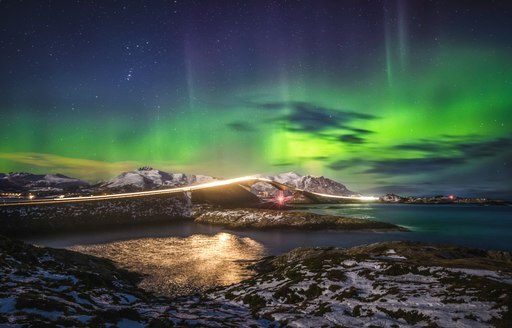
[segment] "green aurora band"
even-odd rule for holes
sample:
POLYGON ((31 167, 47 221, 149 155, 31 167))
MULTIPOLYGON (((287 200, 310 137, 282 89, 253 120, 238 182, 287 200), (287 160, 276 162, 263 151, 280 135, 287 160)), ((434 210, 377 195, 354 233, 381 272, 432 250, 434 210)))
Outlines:
MULTIPOLYGON (((0 166, 4 171, 28 170, 38 172, 57 170, 87 179, 104 178, 117 174, 119 169, 147 165, 173 171, 187 171, 228 177, 274 171, 278 169, 294 169, 309 173, 343 177, 343 181, 360 186, 371 186, 375 175, 361 173, 369 168, 363 160, 359 165, 339 171, 330 169, 324 162, 329 161, 364 159, 370 161, 400 158, 423 158, 432 154, 423 151, 393 149, 395 145, 431 140, 442 142, 453 138, 488 140, 510 136, 512 98, 510 54, 471 49, 458 49, 443 52, 440 56, 400 76, 396 73, 391 86, 384 69, 362 81, 329 81, 321 82, 317 77, 290 80, 264 86, 258 85, 230 90, 215 106, 198 102, 194 107, 220 107, 213 110, 189 110, 189 104, 183 104, 180 116, 168 115, 164 108, 156 119, 147 120, 119 115, 109 116, 100 121, 79 112, 73 113, 66 117, 52 117, 42 113, 34 115, 34 108, 18 107, 13 115, 2 117, 3 127, 1 131, 0 166), (365 140, 354 143, 341 143, 337 136, 351 134, 344 126, 323 128, 321 133, 289 129, 294 123, 286 121, 286 114, 291 109, 284 107, 276 111, 267 111, 248 104, 230 103, 229 99, 241 99, 285 103, 305 102, 332 109, 347 109, 360 113, 375 114, 377 118, 369 120, 354 120, 349 128, 372 131, 365 140), (59 155, 63 158, 39 166, 30 160, 18 162, 16 153, 34 153, 59 155), (79 166, 74 159, 96 160, 87 167, 88 172, 79 166), (231 122, 243 122, 244 130, 227 128, 231 122), (54 124, 62 120, 72 124, 54 124)), ((472 169, 468 167, 447 167, 448 170, 472 169)), ((452 152, 442 156, 458 155, 452 152)))
MULTIPOLYGON (((153 81, 133 73, 133 80, 145 87, 141 91, 134 87, 128 92, 139 93, 144 108, 125 99, 112 88, 84 88, 85 92, 75 87, 80 77, 72 77, 63 69, 47 81, 40 79, 25 87, 19 82, 13 92, 15 101, 3 102, 0 111, 0 172, 27 171, 38 173, 61 173, 93 181, 109 178, 122 172, 146 165, 170 172, 200 173, 225 178, 255 174, 268 174, 294 170, 304 174, 324 175, 343 182, 353 190, 377 194, 387 192, 479 194, 490 195, 497 191, 512 196, 512 191, 507 182, 512 178, 509 167, 512 155, 512 51, 509 43, 475 41, 455 34, 441 36, 441 40, 415 41, 408 37, 405 2, 398 1, 397 14, 387 13, 384 19, 395 22, 382 30, 381 43, 347 68, 335 67, 336 63, 347 63, 332 53, 323 61, 321 55, 308 56, 307 43, 303 51, 292 52, 278 47, 271 53, 263 51, 252 59, 224 58, 225 79, 209 67, 214 62, 196 48, 202 39, 185 38, 180 51, 183 58, 182 73, 176 75, 178 86, 153 81), (248 61, 256 67, 249 76, 242 74, 248 61), (56 104, 52 107, 41 105, 38 97, 45 98, 45 104, 56 104), (73 97, 77 98, 80 105, 74 105, 73 97)), ((275 37, 277 44, 287 38, 284 33, 275 37)), ((93 70, 97 74, 103 70, 102 66, 93 70)))

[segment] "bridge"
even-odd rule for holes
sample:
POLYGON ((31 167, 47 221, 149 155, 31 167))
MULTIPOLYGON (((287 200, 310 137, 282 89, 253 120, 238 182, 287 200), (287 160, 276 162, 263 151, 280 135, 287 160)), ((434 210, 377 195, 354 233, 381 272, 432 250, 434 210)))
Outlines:
POLYGON ((0 207, 7 206, 33 205, 44 204, 59 204, 85 202, 101 201, 119 199, 138 198, 152 196, 177 195, 185 193, 190 193, 192 200, 199 202, 208 202, 221 205, 243 206, 255 205, 263 201, 250 191, 251 186, 257 183, 266 183, 271 185, 277 189, 283 191, 288 191, 302 195, 313 203, 348 202, 369 202, 378 200, 378 198, 369 196, 345 196, 325 194, 307 191, 279 183, 269 179, 251 176, 243 177, 210 182, 196 185, 147 191, 119 193, 86 196, 66 197, 60 197, 40 199, 22 200, 0 204, 0 207))

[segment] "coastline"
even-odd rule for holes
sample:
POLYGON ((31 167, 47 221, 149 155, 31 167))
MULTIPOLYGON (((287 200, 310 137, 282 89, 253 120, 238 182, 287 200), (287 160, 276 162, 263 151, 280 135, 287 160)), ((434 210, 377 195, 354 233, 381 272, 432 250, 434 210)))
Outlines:
POLYGON ((111 261, 71 251, 34 246, 0 236, 0 268, 2 280, 0 292, 0 324, 43 324, 81 327, 95 325, 164 325, 227 326, 252 325, 256 327, 361 325, 370 324, 410 326, 415 325, 445 326, 456 322, 461 325, 506 327, 512 323, 512 310, 507 304, 512 304, 512 255, 508 252, 492 252, 461 247, 405 242, 389 242, 346 248, 299 248, 283 254, 264 258, 253 265, 257 274, 234 285, 216 288, 200 295, 189 295, 176 298, 158 297, 139 288, 140 274, 117 268, 111 261))
POLYGON ((243 208, 241 209, 207 210, 198 214, 194 221, 197 223, 215 225, 236 230, 254 229, 263 230, 281 229, 298 230, 329 230, 352 231, 409 231, 408 229, 389 223, 372 220, 304 212, 295 212, 287 210, 251 209, 243 208))

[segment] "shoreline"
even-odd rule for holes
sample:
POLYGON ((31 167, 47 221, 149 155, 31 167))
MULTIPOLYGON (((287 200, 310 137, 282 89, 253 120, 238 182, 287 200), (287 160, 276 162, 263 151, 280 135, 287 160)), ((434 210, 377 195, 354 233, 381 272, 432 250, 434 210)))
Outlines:
POLYGON ((393 224, 375 220, 346 217, 322 214, 317 214, 309 212, 285 210, 253 209, 242 208, 238 209, 207 210, 200 213, 195 217, 194 222, 202 224, 208 224, 236 230, 316 230, 357 231, 363 232, 368 231, 409 231, 409 229, 393 224))
POLYGON ((233 285, 217 287, 200 294, 181 296, 177 298, 157 296, 139 288, 141 273, 121 269, 110 260, 66 250, 38 247, 0 236, 0 270, 3 276, 0 292, 0 323, 61 325, 77 327, 110 324, 118 325, 131 324, 152 325, 168 323, 181 325, 217 326, 221 323, 231 325, 252 325, 256 327, 309 325, 320 326, 372 324, 377 320, 382 324, 433 325, 443 326, 455 322, 465 325, 487 323, 498 326, 508 326, 512 321, 512 309, 506 307, 512 300, 512 255, 508 252, 496 252, 462 247, 412 242, 389 242, 369 244, 348 248, 320 247, 301 247, 280 255, 264 257, 251 266, 257 273, 233 285), (421 297, 414 296, 421 289, 421 297))

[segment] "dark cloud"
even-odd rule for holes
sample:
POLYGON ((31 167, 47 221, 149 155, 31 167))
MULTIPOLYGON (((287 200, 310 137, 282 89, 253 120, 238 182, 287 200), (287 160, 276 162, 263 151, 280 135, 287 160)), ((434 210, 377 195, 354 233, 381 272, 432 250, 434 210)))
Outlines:
POLYGON ((253 132, 257 130, 250 124, 250 123, 242 121, 233 121, 235 122, 228 123, 227 126, 232 129, 239 132, 253 132))
POLYGON ((358 144, 362 144, 366 142, 366 140, 365 139, 354 134, 346 134, 348 135, 343 135, 339 136, 339 140, 346 143, 358 144))
POLYGON ((394 146, 393 148, 397 150, 409 150, 426 152, 435 155, 442 152, 446 153, 450 152, 455 154, 457 152, 459 157, 475 158, 488 157, 504 152, 509 151, 512 147, 512 139, 508 138, 501 138, 490 140, 479 140, 474 136, 465 139, 458 137, 446 136, 440 140, 427 140, 423 139, 416 143, 407 143, 394 146))
POLYGON ((447 144, 444 142, 440 142, 426 141, 424 140, 417 143, 410 143, 397 145, 393 147, 394 149, 399 150, 404 150, 419 151, 437 153, 447 150, 447 144))
POLYGON ((288 129, 295 131, 301 131, 305 132, 318 133, 326 129, 333 128, 341 128, 350 130, 357 133, 371 133, 371 131, 362 129, 352 128, 347 125, 358 120, 372 120, 377 118, 377 116, 345 110, 320 106, 313 103, 305 102, 269 102, 265 103, 257 103, 253 105, 258 108, 268 110, 279 111, 287 108, 291 109, 292 112, 280 118, 292 124, 288 129))
POLYGON ((396 194, 403 196, 413 195, 417 195, 425 192, 425 189, 420 186, 412 185, 383 185, 367 189, 360 191, 364 194, 382 195, 391 193, 396 194))
POLYGON ((483 157, 487 157, 496 155, 505 152, 505 151, 510 152, 512 149, 512 139, 508 138, 501 138, 493 140, 480 142, 475 142, 461 143, 456 146, 459 151, 469 158, 483 157))
POLYGON ((280 163, 273 163, 270 165, 277 167, 291 166, 295 164, 294 163, 288 162, 284 162, 280 163))
MULTIPOLYGON (((444 136, 439 140, 422 140, 416 143, 410 143, 397 145, 392 149, 409 151, 408 150, 424 152, 428 158, 397 160, 386 162, 383 161, 375 162, 373 166, 368 172, 375 173, 380 173, 409 174, 413 174, 415 168, 432 171, 443 169, 447 165, 473 163, 478 160, 489 158, 496 162, 499 158, 503 158, 502 163, 508 161, 505 159, 512 156, 512 138, 499 138, 488 140, 479 140, 478 136, 473 135, 468 137, 444 136), (409 165, 405 170, 397 172, 398 168, 393 169, 393 165, 409 165), (436 163, 439 159, 439 165, 436 163)), ((496 164, 490 164, 486 167, 486 171, 492 170, 498 172, 501 164, 496 167, 496 164)))
POLYGON ((364 129, 348 127, 347 129, 355 133, 365 135, 374 133, 375 132, 370 130, 364 129))
MULTIPOLYGON (((413 150, 425 152, 424 157, 416 158, 401 158, 381 160, 341 160, 330 163, 328 167, 333 170, 343 170, 348 168, 357 167, 363 168, 365 173, 371 173, 389 175, 409 175, 438 172, 447 169, 456 169, 463 165, 474 163, 476 159, 488 158, 493 160, 486 167, 487 174, 491 176, 498 175, 501 177, 508 177, 507 163, 512 163, 512 139, 508 138, 500 138, 489 140, 475 140, 474 136, 470 136, 470 140, 451 138, 438 141, 430 140, 422 140, 417 143, 400 144, 392 147, 392 150, 413 150)), ((341 141, 357 143, 359 141, 351 136, 344 135, 341 141)))
POLYGON ((287 104, 288 103, 280 102, 269 102, 265 103, 260 103, 254 104, 256 107, 267 110, 280 110, 286 108, 287 104))
POLYGON ((355 120, 369 120, 377 118, 372 115, 353 112, 349 111, 339 110, 317 106, 309 103, 293 103, 293 112, 285 118, 290 122, 295 125, 297 129, 309 132, 318 132, 328 128, 344 128, 350 123, 355 120))
POLYGON ((285 109, 291 106, 289 102, 279 102, 281 101, 274 102, 268 101, 270 102, 257 102, 250 100, 246 102, 249 106, 254 107, 258 109, 276 111, 285 109))
POLYGON ((349 168, 358 167, 362 165, 364 165, 368 163, 367 161, 360 159, 351 159, 347 160, 340 160, 330 163, 332 164, 327 165, 327 167, 333 170, 339 171, 342 170, 349 168))
POLYGON ((402 159, 386 160, 372 161, 371 167, 364 172, 369 173, 390 174, 395 175, 405 175, 426 173, 426 172, 430 173, 448 168, 452 168, 458 165, 461 165, 465 163, 465 158, 433 157, 429 157, 427 158, 420 158, 402 159))
POLYGON ((317 110, 303 109, 304 110, 295 109, 295 111, 285 118, 295 126, 291 129, 300 130, 308 132, 318 132, 328 128, 333 128, 338 126, 339 124, 335 118, 330 113, 317 110))
POLYGON ((329 159, 329 157, 325 156, 316 156, 309 158, 313 160, 323 161, 329 159))
POLYGON ((333 170, 339 171, 350 167, 348 163, 345 162, 347 161, 337 161, 332 163, 328 165, 327 166, 327 167, 333 170))

